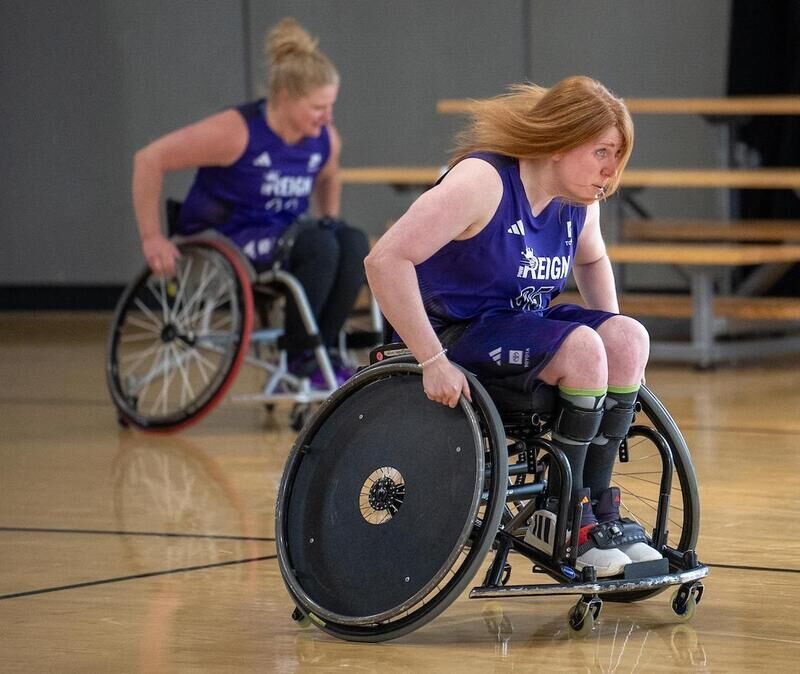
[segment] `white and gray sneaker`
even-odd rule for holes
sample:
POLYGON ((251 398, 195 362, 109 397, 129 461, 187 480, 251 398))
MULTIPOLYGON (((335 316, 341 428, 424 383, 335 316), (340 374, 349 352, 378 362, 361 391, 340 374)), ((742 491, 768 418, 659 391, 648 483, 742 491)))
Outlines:
MULTIPOLYGON (((589 565, 595 567, 597 577, 607 577, 619 575, 623 572, 625 566, 631 563, 631 558, 619 549, 614 547, 604 548, 597 547, 589 536, 590 531, 596 526, 596 522, 581 527, 579 538, 579 553, 577 557, 575 566, 578 571, 589 565)), ((553 553, 555 534, 556 515, 548 510, 542 509, 534 512, 530 525, 524 537, 524 541, 533 547, 549 555, 553 553)), ((567 532, 568 539, 571 532, 567 532)))
POLYGON ((600 524, 617 523, 623 531, 626 542, 619 543, 617 548, 622 551, 634 562, 654 561, 662 559, 662 555, 654 548, 648 544, 646 535, 642 527, 631 520, 624 520, 620 518, 620 510, 621 496, 619 487, 610 487, 599 494, 597 500, 593 505, 594 512, 600 524))

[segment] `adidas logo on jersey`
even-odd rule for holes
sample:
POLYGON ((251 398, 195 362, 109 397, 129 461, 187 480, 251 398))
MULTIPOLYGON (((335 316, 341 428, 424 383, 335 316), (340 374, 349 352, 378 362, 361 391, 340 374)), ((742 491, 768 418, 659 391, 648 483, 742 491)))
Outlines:
POLYGON ((489 352, 490 356, 499 367, 502 363, 502 349, 503 348, 499 347, 489 352))
POLYGON ((523 223, 521 219, 518 220, 507 229, 508 233, 521 236, 524 236, 525 234, 523 223))
POLYGON ((265 151, 260 154, 259 156, 254 159, 253 164, 254 166, 263 167, 271 167, 271 159, 269 153, 265 151))
POLYGON ((321 164, 322 156, 320 153, 312 153, 309 158, 307 169, 308 172, 313 172, 318 170, 321 164))

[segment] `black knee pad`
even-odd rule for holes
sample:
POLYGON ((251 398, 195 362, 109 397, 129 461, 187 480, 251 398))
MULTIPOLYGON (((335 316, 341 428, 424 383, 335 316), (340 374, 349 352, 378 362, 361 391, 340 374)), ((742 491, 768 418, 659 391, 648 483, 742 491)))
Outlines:
POLYGON ((347 226, 347 223, 342 219, 327 215, 317 220, 317 225, 322 229, 332 230, 335 231, 347 226))
POLYGON ((557 413, 553 427, 554 432, 570 440, 581 443, 587 443, 596 437, 602 421, 604 412, 602 408, 595 410, 591 410, 576 406, 566 399, 560 398, 560 407, 557 413))
POLYGON ((361 230, 341 221, 342 225, 335 231, 342 253, 360 261, 364 259, 369 252, 370 247, 367 235, 361 230))
POLYGON ((599 429, 599 433, 608 439, 616 440, 620 440, 626 436, 629 430, 635 414, 635 407, 634 403, 619 403, 612 408, 605 410, 599 429))

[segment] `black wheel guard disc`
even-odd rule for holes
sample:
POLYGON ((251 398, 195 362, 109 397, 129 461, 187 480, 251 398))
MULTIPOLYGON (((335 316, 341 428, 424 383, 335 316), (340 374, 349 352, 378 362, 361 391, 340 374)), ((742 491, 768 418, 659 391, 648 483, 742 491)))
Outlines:
POLYGON ((355 624, 394 616, 423 597, 449 571, 471 531, 480 502, 483 479, 483 446, 477 422, 470 408, 462 405, 453 409, 426 399, 419 375, 396 375, 370 383, 343 399, 301 451, 285 506, 288 564, 294 576, 294 584, 324 615, 355 624))

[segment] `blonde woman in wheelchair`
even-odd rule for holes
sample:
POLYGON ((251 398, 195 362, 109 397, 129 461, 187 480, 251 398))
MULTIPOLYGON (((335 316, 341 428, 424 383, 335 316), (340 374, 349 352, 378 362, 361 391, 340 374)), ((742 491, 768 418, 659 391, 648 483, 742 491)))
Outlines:
MULTIPOLYGON (((265 44, 269 75, 266 98, 233 107, 160 137, 135 153, 133 172, 133 202, 143 253, 153 274, 171 277, 175 272, 178 247, 163 233, 160 216, 162 181, 167 172, 197 168, 194 181, 177 217, 176 235, 189 235, 211 230, 229 239, 243 252, 257 273, 281 265, 301 283, 325 345, 328 349, 338 384, 353 374, 336 352, 339 334, 363 283, 363 260, 369 249, 365 234, 339 220, 341 185, 339 174, 340 139, 333 123, 333 109, 339 89, 339 74, 330 59, 317 48, 317 43, 294 19, 286 18, 267 33, 265 44), (305 217, 313 205, 317 219, 305 217)), ((289 370, 298 377, 309 377, 312 386, 327 387, 297 308, 291 300, 287 304, 284 343, 288 352, 289 370)))

